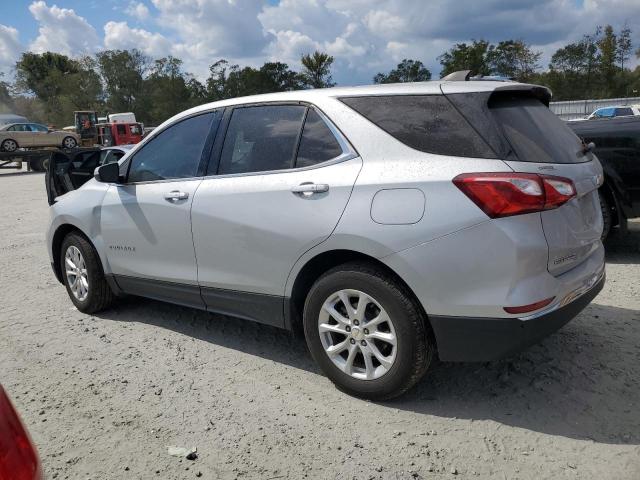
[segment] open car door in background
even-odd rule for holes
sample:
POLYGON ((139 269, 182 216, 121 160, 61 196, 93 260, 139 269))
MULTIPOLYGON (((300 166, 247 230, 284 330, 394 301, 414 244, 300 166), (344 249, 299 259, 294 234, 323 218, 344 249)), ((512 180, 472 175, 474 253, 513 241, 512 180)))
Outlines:
POLYGON ((47 196, 49 205, 53 204, 56 197, 60 196, 70 191, 77 189, 92 178, 95 170, 101 163, 101 150, 98 148, 69 153, 57 152, 52 155, 45 176, 45 180, 47 191, 47 196))

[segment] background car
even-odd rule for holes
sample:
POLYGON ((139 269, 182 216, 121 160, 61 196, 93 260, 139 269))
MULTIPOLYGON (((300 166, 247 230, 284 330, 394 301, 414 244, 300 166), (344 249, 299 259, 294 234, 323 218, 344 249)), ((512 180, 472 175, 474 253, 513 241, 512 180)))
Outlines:
POLYGON ((594 153, 585 150, 579 138, 547 108, 551 93, 544 87, 508 82, 441 81, 285 92, 227 100, 190 109, 163 123, 119 162, 104 165, 79 189, 56 197, 51 209, 47 241, 52 268, 79 312, 92 313, 109 307, 121 293, 148 297, 304 332, 310 352, 324 373, 342 390, 378 401, 402 394, 425 374, 434 355, 445 361, 490 361, 519 351, 561 327, 585 307, 603 287, 605 280, 601 214, 597 191, 603 171, 594 153))
POLYGON ((640 106, 636 105, 620 105, 614 106, 605 107, 597 109, 586 118, 589 120, 593 119, 610 118, 630 116, 636 116, 640 115, 640 106))
POLYGON ((8 152, 12 152, 19 148, 56 147, 61 147, 67 149, 73 149, 79 144, 80 138, 76 133, 72 132, 56 130, 50 130, 46 126, 35 123, 14 123, 0 127, 0 150, 8 152))
POLYGON ((588 121, 568 122, 568 124, 585 143, 593 142, 595 146, 595 152, 602 164, 604 173, 604 183, 599 190, 603 216, 603 239, 608 235, 612 227, 619 226, 622 231, 626 231, 627 219, 640 217, 640 117, 633 116, 608 119, 597 119, 588 121))
POLYGON ((0 480, 43 480, 43 473, 38 453, 24 425, 21 421, 4 388, 0 384, 0 480))

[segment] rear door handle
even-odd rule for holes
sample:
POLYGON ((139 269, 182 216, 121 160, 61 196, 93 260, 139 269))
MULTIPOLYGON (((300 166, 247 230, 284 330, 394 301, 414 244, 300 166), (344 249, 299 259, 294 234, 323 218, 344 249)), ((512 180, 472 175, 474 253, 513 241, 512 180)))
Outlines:
POLYGON ((167 201, 174 202, 175 202, 188 199, 189 195, 187 192, 183 192, 178 190, 174 190, 167 193, 165 193, 164 197, 167 201))
POLYGON ((324 193, 329 191, 329 184, 317 184, 308 182, 310 183, 303 183, 297 186, 292 187, 291 191, 295 194, 300 194, 304 196, 310 196, 317 193, 324 193))

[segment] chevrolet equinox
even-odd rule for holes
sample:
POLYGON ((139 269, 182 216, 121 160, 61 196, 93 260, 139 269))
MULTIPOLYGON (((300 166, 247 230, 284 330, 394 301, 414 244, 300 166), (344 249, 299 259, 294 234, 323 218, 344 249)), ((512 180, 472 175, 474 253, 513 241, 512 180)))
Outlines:
POLYGON ((444 361, 490 361, 521 350, 563 326, 593 299, 604 285, 604 251, 600 238, 603 225, 597 190, 603 179, 600 161, 548 107, 550 92, 544 87, 509 82, 442 81, 286 92, 219 101, 185 111, 166 121, 119 161, 95 169, 52 161, 46 178, 52 204, 47 243, 53 270, 79 311, 90 313, 105 309, 123 294, 147 297, 303 332, 310 352, 322 371, 344 392, 371 399, 385 399, 404 393, 422 377, 435 355, 444 361))

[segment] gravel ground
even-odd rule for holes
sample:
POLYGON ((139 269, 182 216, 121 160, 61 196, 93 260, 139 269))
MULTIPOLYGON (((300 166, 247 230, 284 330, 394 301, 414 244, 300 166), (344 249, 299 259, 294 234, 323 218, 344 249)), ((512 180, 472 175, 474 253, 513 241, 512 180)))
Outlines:
POLYGON ((630 237, 612 242, 608 256, 608 282, 603 291, 579 317, 544 342, 509 360, 480 364, 437 364, 416 388, 397 401, 371 404, 339 393, 313 364, 303 341, 277 329, 142 299, 130 298, 115 309, 91 317, 77 312, 51 271, 43 240, 47 213, 43 174, 5 173, 0 173, 0 230, 2 237, 0 248, 0 379, 18 407, 39 449, 48 479, 333 478, 506 478, 640 479, 640 224, 633 225, 630 237), (166 454, 168 446, 197 447, 197 460, 180 459, 166 454))

